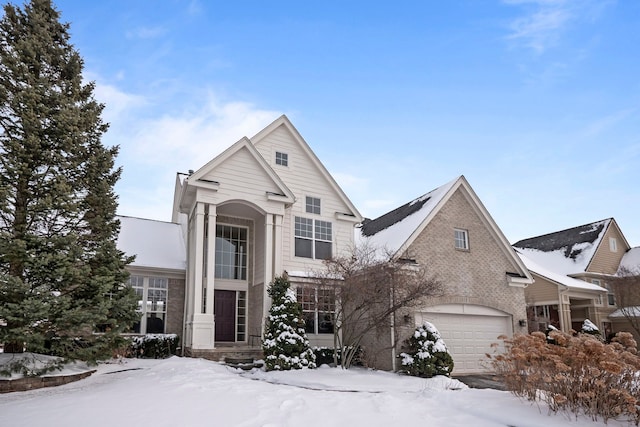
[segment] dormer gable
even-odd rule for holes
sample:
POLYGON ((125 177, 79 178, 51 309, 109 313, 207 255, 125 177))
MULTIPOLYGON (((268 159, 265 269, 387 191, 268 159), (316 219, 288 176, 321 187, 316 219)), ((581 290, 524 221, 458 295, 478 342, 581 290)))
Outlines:
POLYGON ((248 138, 244 137, 224 151, 202 167, 185 178, 182 185, 180 201, 180 209, 184 212, 192 204, 197 189, 204 193, 209 194, 211 199, 219 203, 241 197, 259 207, 264 207, 270 201, 277 201, 289 206, 295 202, 295 197, 293 193, 257 150, 248 138))

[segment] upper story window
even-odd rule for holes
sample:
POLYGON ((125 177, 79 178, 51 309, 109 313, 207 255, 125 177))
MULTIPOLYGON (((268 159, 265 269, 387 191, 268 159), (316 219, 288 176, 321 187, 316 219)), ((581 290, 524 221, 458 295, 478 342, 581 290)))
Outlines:
POLYGON ((247 280, 247 252, 248 247, 247 238, 247 229, 242 227, 237 227, 228 225, 216 224, 216 231, 215 258, 215 278, 238 280, 247 280))
POLYGON ((617 252, 617 239, 612 237, 610 237, 609 240, 610 251, 613 252, 617 252))
POLYGON ((288 155, 287 153, 279 152, 277 151, 275 155, 275 161, 277 165, 288 166, 288 155))
POLYGON ((317 259, 330 259, 332 255, 332 223, 327 221, 316 220, 309 218, 299 217, 295 217, 295 256, 317 259))
POLYGON ((321 212, 321 202, 320 198, 311 197, 307 196, 306 198, 305 207, 307 213, 318 214, 322 213, 321 212))
POLYGON ((454 229, 454 245, 456 249, 465 250, 469 250, 469 244, 468 231, 461 229, 454 229))

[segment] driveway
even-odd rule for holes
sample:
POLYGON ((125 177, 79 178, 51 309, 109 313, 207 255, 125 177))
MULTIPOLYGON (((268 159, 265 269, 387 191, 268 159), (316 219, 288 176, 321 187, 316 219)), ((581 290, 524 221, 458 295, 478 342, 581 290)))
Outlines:
POLYGON ((463 375, 455 376, 454 378, 462 382, 471 388, 482 389, 493 389, 505 391, 506 389, 504 385, 497 376, 490 374, 469 374, 467 375, 463 375))

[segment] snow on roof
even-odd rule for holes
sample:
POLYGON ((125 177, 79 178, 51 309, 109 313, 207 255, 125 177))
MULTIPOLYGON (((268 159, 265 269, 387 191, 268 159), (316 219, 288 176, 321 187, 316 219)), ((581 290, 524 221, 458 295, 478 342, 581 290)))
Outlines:
POLYGON ((631 307, 627 307, 620 309, 618 309, 612 313, 607 316, 610 318, 617 318, 636 317, 640 317, 640 307, 638 306, 629 306, 631 307))
POLYGON ((620 263, 620 269, 624 269, 628 271, 633 273, 640 274, 640 247, 635 247, 630 249, 624 254, 622 259, 620 263))
POLYGON ((601 291, 606 292, 606 289, 600 286, 581 280, 570 277, 548 269, 540 265, 529 257, 528 254, 522 254, 521 249, 517 249, 516 252, 527 268, 532 272, 552 281, 576 290, 584 290, 601 291))
POLYGON ((393 253, 397 252, 429 215, 447 193, 460 178, 459 177, 413 200, 408 203, 373 220, 365 221, 360 228, 355 229, 355 238, 356 244, 365 244, 372 248, 378 248, 393 253))
POLYGON ((182 270, 186 270, 186 250, 181 228, 179 224, 139 218, 119 216, 121 227, 117 243, 117 247, 128 255, 137 255, 131 266, 160 268, 182 270))
POLYGON ((585 272, 612 219, 604 220, 544 235, 522 240, 513 245, 519 251, 538 264, 549 270, 566 275, 585 272))

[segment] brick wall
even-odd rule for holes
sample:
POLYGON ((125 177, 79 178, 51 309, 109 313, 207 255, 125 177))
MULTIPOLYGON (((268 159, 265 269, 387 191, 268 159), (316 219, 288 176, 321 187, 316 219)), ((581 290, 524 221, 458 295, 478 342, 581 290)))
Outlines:
POLYGON ((184 312, 185 292, 185 279, 168 279, 167 323, 166 325, 165 332, 179 335, 181 339, 180 344, 182 346, 183 339, 182 335, 183 329, 184 312))

